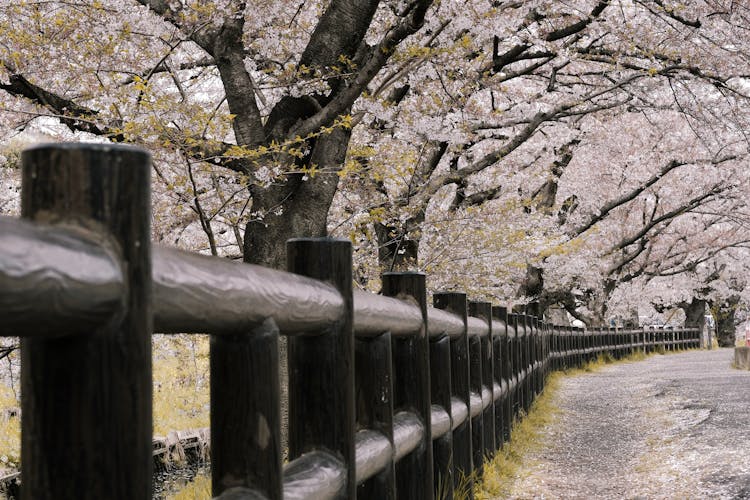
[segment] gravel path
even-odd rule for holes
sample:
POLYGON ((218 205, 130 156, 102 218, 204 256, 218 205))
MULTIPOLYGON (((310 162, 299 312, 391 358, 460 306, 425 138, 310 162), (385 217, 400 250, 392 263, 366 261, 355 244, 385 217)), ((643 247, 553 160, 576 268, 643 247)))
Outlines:
POLYGON ((750 371, 732 370, 733 349, 720 349, 651 357, 644 361, 610 365, 600 371, 564 378, 555 402, 563 411, 554 424, 545 429, 542 449, 529 457, 514 486, 512 498, 531 499, 750 499, 750 371))

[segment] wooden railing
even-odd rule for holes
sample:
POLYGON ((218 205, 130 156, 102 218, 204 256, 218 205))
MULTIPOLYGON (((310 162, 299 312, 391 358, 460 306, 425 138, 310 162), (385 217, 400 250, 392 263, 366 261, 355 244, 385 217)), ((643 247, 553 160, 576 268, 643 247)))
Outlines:
POLYGON ((288 273, 150 245, 149 157, 143 150, 109 145, 44 145, 23 152, 22 219, 0 218, 0 335, 22 337, 22 499, 148 499, 152 497, 151 333, 211 333, 211 461, 213 494, 221 498, 316 499, 332 498, 391 499, 452 498, 455 485, 468 484, 481 472, 482 463, 509 439, 513 421, 528 410, 550 370, 576 366, 605 352, 617 357, 639 350, 698 348, 697 330, 585 330, 547 325, 531 314, 515 314, 486 302, 470 302, 463 292, 434 293, 432 307, 427 302, 424 273, 384 273, 382 295, 352 291, 351 243, 333 239, 298 239, 287 242, 288 273), (278 336, 288 336, 289 404, 289 464, 281 465, 278 336))

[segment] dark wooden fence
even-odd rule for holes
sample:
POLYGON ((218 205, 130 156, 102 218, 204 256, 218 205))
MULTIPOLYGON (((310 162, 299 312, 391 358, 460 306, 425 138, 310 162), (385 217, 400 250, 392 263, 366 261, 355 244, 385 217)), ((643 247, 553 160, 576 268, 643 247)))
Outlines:
POLYGON ((638 350, 698 348, 697 330, 645 330, 581 329, 549 325, 530 314, 511 313, 487 302, 471 302, 463 292, 433 293, 433 306, 428 305, 423 273, 391 273, 383 275, 382 295, 352 291, 350 242, 332 239, 298 239, 287 242, 288 273, 150 245, 149 155, 138 149, 105 145, 44 145, 23 152, 22 219, 0 218, 0 335, 22 337, 22 499, 149 499, 152 479, 151 333, 211 333, 211 458, 213 494, 222 498, 300 499, 305 498, 417 499, 452 498, 454 487, 481 475, 481 464, 509 439, 513 420, 527 411, 551 370, 577 366, 606 352, 618 358, 638 350), (289 337, 289 463, 281 466, 278 343, 280 334, 289 337))

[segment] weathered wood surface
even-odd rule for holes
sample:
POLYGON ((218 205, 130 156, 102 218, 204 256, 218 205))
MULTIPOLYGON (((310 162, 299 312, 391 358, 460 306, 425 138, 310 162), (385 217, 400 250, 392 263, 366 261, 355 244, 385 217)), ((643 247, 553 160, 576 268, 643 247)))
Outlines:
POLYGON ((100 327, 80 329, 63 338, 21 338, 22 432, 22 499, 37 500, 68 498, 124 500, 150 497, 152 489, 152 385, 151 362, 152 308, 150 221, 151 217, 150 196, 151 164, 148 152, 136 148, 108 145, 52 144, 26 149, 22 155, 22 217, 30 221, 54 224, 75 224, 98 234, 105 246, 117 255, 122 271, 125 290, 115 314, 100 327))

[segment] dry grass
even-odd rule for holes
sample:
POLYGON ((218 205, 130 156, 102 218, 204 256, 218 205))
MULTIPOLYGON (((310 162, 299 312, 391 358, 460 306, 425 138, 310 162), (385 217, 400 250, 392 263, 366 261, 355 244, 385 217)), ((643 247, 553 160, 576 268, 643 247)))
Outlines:
POLYGON ((209 342, 207 336, 179 336, 160 338, 154 342, 153 381, 154 387, 153 408, 154 434, 162 436, 173 430, 185 430, 205 427, 209 427, 210 401, 208 373, 209 355, 209 342))
MULTIPOLYGON (((20 418, 13 417, 6 420, 0 416, 0 471, 4 468, 16 468, 20 462, 21 433, 20 428, 20 418)), ((21 406, 12 389, 4 385, 0 384, 0 409, 11 408, 21 406)))
POLYGON ((554 403, 554 397, 559 387, 560 381, 564 375, 560 372, 556 372, 549 376, 543 392, 533 403, 528 414, 514 423, 510 441, 506 443, 493 459, 485 464, 483 471, 483 480, 475 484, 474 495, 477 500, 483 500, 508 496, 513 484, 519 476, 519 472, 525 463, 526 457, 541 446, 543 429, 554 422, 560 411, 554 403))
POLYGON ((181 489, 177 492, 168 496, 168 500, 203 500, 211 498, 211 478, 207 475, 201 475, 196 476, 193 480, 189 482, 181 489))
POLYGON ((20 420, 17 418, 11 418, 7 420, 0 419, 0 471, 4 468, 14 468, 18 466, 20 462, 20 420))

